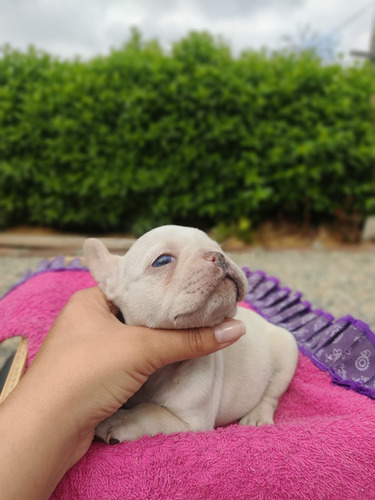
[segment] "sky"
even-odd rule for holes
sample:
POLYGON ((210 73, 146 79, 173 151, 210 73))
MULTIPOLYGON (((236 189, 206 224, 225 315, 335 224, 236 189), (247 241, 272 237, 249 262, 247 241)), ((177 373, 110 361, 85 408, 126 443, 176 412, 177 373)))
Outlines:
POLYGON ((104 55, 112 48, 119 48, 129 38, 131 27, 138 27, 145 40, 156 38, 167 50, 174 41, 182 38, 191 30, 208 31, 215 35, 220 35, 227 41, 235 55, 246 49, 258 49, 266 47, 272 50, 286 46, 285 35, 294 46, 316 45, 323 58, 332 53, 342 52, 350 61, 350 51, 354 49, 368 51, 370 42, 370 34, 375 11, 375 0, 300 0, 0 0, 0 45, 8 44, 24 51, 31 43, 39 49, 64 58, 80 57, 86 59, 99 54, 104 55))

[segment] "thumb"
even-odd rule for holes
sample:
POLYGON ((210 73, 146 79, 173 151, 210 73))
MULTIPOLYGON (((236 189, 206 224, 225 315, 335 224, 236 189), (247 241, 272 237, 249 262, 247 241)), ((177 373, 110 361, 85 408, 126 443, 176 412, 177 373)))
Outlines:
POLYGON ((154 335, 155 344, 152 349, 159 361, 159 367, 175 362, 207 355, 215 352, 231 345, 247 332, 244 324, 241 320, 228 319, 213 328, 208 327, 187 329, 183 330, 155 330, 154 335))

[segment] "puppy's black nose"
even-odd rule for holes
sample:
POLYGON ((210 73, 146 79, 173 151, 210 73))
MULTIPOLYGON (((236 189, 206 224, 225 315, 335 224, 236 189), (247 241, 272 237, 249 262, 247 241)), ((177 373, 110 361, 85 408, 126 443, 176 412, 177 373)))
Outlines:
POLYGON ((225 271, 227 270, 228 265, 224 255, 219 252, 217 252, 211 251, 213 252, 208 252, 204 255, 204 259, 212 262, 217 266, 221 268, 225 271))

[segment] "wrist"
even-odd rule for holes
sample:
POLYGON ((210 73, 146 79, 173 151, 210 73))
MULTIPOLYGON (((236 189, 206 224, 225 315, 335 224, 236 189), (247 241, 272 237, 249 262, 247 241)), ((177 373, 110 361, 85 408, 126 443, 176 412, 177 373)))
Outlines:
POLYGON ((78 423, 77 413, 66 400, 65 395, 60 393, 58 388, 50 387, 48 380, 44 381, 36 380, 32 373, 26 375, 12 393, 0 406, 0 439, 2 443, 2 453, 0 459, 1 468, 9 471, 5 478, 6 484, 0 484, 0 491, 5 492, 3 499, 17 498, 48 498, 62 477, 86 452, 92 440, 93 432, 78 423), (23 476, 22 481, 12 482, 12 470, 21 470, 23 476))

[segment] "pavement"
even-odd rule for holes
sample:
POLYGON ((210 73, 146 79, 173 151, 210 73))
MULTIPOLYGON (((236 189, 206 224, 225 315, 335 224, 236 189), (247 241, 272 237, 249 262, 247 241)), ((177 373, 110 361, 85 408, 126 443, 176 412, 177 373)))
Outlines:
MULTIPOLYGON (((321 309, 332 314, 337 318, 348 314, 365 322, 375 331, 375 245, 342 245, 338 248, 326 248, 320 244, 310 246, 306 248, 268 249, 260 247, 250 247, 240 250, 227 252, 238 265, 248 267, 252 270, 262 269, 269 276, 277 277, 282 285, 287 286, 294 291, 301 291, 304 297, 316 308, 321 309)), ((27 269, 34 270, 42 258, 53 258, 59 255, 75 257, 82 256, 82 246, 85 236, 16 234, 0 233, 0 297, 16 282, 18 282, 27 269)), ((130 238, 101 238, 114 253, 124 253, 130 246, 134 240, 130 238)), ((0 368, 8 357, 15 350, 17 343, 14 339, 0 345, 0 368)))

